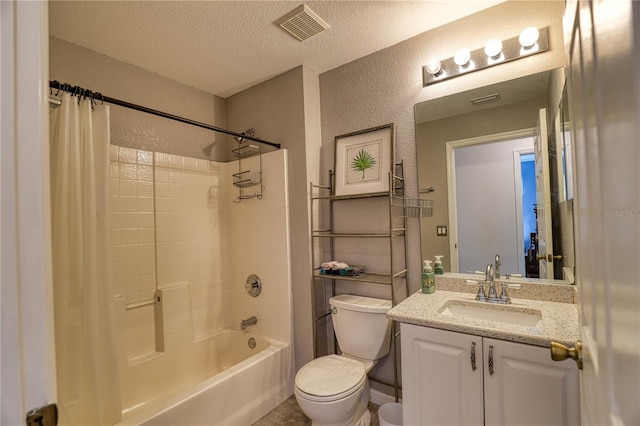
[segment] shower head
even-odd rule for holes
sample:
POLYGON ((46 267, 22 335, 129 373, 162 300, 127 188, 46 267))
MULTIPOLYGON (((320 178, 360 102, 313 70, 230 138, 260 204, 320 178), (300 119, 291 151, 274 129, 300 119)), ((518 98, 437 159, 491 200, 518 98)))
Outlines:
MULTIPOLYGON (((240 134, 247 136, 252 137, 256 136, 255 135, 255 130, 254 128, 250 128, 245 131, 240 134)), ((234 139, 239 143, 243 143, 245 139, 242 137, 240 137, 234 136, 234 139)))
POLYGON ((213 151, 213 149, 216 143, 216 141, 213 142, 203 148, 202 151, 205 155, 205 156, 210 157, 213 151))

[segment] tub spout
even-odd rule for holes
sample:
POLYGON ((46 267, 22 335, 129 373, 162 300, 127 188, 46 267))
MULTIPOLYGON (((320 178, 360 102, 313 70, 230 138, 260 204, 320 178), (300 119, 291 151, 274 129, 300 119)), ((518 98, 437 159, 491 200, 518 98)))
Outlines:
POLYGON ((241 321, 241 330, 246 330, 249 326, 257 324, 257 318, 254 316, 253 316, 249 318, 241 321))

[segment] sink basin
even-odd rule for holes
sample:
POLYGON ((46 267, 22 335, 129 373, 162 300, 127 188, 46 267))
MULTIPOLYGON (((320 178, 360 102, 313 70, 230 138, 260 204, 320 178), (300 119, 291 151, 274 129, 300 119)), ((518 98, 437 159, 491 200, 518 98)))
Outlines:
POLYGON ((538 328, 542 326, 542 315, 541 311, 530 308, 521 307, 463 300, 448 300, 437 312, 441 314, 464 318, 497 322, 506 324, 538 328))

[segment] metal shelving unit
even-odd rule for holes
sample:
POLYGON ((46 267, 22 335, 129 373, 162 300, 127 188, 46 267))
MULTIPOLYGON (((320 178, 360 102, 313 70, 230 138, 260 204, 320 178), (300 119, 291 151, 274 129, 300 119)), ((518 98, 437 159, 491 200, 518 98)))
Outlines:
MULTIPOLYGON (((406 264, 407 242, 405 237, 407 217, 416 217, 431 216, 434 201, 405 197, 404 192, 403 163, 399 163, 389 175, 389 191, 375 193, 335 196, 332 187, 310 184, 312 258, 312 262, 319 262, 316 244, 319 240, 329 239, 331 260, 336 259, 335 240, 340 239, 387 239, 389 244, 389 274, 365 273, 358 277, 324 274, 320 273, 320 265, 313 263, 313 277, 312 300, 314 322, 313 333, 314 357, 317 357, 317 322, 330 315, 330 312, 316 312, 316 286, 320 285, 324 295, 327 283, 331 283, 331 294, 336 295, 336 282, 341 281, 388 285, 393 306, 400 302, 395 285, 401 280, 405 281, 404 298, 409 295, 406 264), (389 211, 389 222, 384 232, 363 233, 349 233, 333 232, 335 220, 334 203, 366 199, 368 198, 386 198, 389 211), (319 229, 316 220, 323 201, 328 203, 329 227, 325 229, 319 229), (396 270, 397 251, 402 251, 403 267, 396 270), (398 250, 396 240, 401 238, 403 249, 398 250)), ((398 399, 398 384, 397 339, 400 329, 394 321, 392 340, 394 352, 394 383, 384 383, 394 387, 396 402, 398 399)), ((330 174, 330 182, 334 181, 330 174)))
POLYGON ((238 173, 233 174, 233 185, 239 189, 239 194, 235 201, 238 203, 244 200, 254 198, 262 199, 262 165, 261 148, 260 146, 240 141, 237 149, 232 150, 233 155, 238 158, 238 173), (242 170, 242 160, 253 156, 258 156, 257 170, 242 170), (253 194, 246 194, 246 188, 258 186, 253 194))

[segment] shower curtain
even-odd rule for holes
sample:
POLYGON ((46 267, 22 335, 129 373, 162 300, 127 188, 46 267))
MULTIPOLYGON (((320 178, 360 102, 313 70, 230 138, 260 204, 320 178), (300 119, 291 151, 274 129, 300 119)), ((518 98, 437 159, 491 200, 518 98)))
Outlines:
POLYGON ((109 138, 109 106, 97 105, 93 111, 91 101, 64 93, 59 107, 53 110, 50 115, 52 236, 57 382, 61 424, 90 425, 116 424, 121 418, 119 377, 112 308, 113 300, 110 266, 110 248, 108 222, 109 138))

